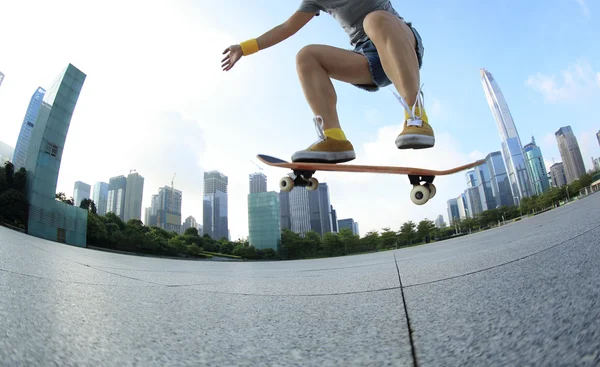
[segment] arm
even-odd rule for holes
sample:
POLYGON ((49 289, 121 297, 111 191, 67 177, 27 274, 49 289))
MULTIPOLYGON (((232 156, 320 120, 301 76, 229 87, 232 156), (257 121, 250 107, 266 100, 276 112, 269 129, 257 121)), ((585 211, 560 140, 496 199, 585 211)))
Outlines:
POLYGON ((262 50, 268 48, 277 44, 288 38, 296 33, 310 21, 316 14, 311 13, 296 11, 288 20, 268 31, 256 39, 259 50, 262 50))
POLYGON ((224 71, 230 70, 241 57, 249 55, 256 52, 273 46, 292 36, 308 23, 315 15, 315 13, 309 12, 296 11, 290 18, 283 23, 271 29, 256 39, 249 40, 237 45, 233 45, 227 48, 222 54, 227 54, 222 61, 222 67, 224 71))

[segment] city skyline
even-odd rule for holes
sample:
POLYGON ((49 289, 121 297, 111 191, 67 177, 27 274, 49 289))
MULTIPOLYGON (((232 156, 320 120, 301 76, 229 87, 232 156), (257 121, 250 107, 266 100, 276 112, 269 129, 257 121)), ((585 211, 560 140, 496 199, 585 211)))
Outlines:
MULTIPOLYGON (((216 169, 229 174, 229 226, 233 238, 247 237, 247 206, 248 174, 257 168, 250 162, 258 152, 285 158, 316 140, 312 112, 304 99, 295 68, 295 54, 304 46, 315 42, 346 48, 348 35, 334 22, 320 16, 282 44, 244 59, 229 73, 219 72, 222 50, 248 32, 245 22, 219 22, 223 10, 215 3, 154 4, 142 18, 136 5, 127 2, 117 15, 107 7, 88 15, 64 0, 48 3, 35 0, 6 7, 0 30, 5 36, 1 69, 7 76, 0 88, 0 138, 14 147, 32 92, 39 86, 47 87, 61 67, 69 61, 86 71, 89 81, 81 95, 65 149, 56 191, 68 193, 77 180, 89 183, 105 181, 134 167, 146 176, 143 207, 149 207, 154 189, 170 184, 173 173, 177 172, 176 187, 185 193, 182 209, 183 218, 193 214, 200 222, 203 202, 202 173, 216 169), (71 35, 71 44, 39 42, 39 32, 30 24, 46 24, 50 18, 58 29, 71 35), (115 50, 130 50, 130 37, 138 37, 136 52, 125 58, 114 58, 115 50), (212 41, 201 49, 186 46, 209 34, 212 41), (170 70, 169 78, 147 78, 158 70, 170 70), (260 106, 262 112, 248 111, 242 106, 260 106), (71 32, 67 26, 77 19, 77 32, 71 32), (180 55, 174 69, 172 53, 180 55), (29 11, 40 6, 45 12, 29 11), (48 56, 40 63, 39 54, 48 56), (22 47, 34 43, 36 48, 22 47)), ((600 156, 597 138, 598 124, 593 118, 600 89, 597 82, 600 51, 588 45, 599 28, 593 3, 587 16, 573 2, 513 2, 508 8, 481 1, 459 12, 455 4, 434 0, 429 5, 445 16, 435 19, 417 3, 403 3, 401 12, 416 25, 427 49, 421 74, 427 112, 436 136, 436 147, 427 150, 399 152, 393 142, 400 130, 403 111, 389 90, 368 94, 353 86, 334 81, 341 125, 357 151, 356 163, 443 168, 472 161, 500 148, 493 118, 483 92, 478 69, 485 66, 499 80, 522 138, 535 136, 548 169, 560 156, 553 133, 568 121, 575 131, 587 170, 593 166, 590 157, 600 156), (524 32, 498 32, 508 16, 527 26, 524 32), (572 32, 544 32, 543 26, 561 23, 572 32), (456 52, 457 47, 470 54, 468 61, 442 57, 456 52), (522 56, 512 59, 503 57, 508 49, 522 56), (477 16, 494 13, 494 17, 477 16)), ((456 197, 466 189, 463 175, 436 179, 437 197, 421 207, 415 207, 408 198, 409 182, 402 176, 328 173, 318 172, 317 178, 331 187, 331 201, 341 217, 355 216, 364 232, 390 227, 415 217, 432 219, 446 210, 446 198, 456 197)), ((277 24, 297 8, 295 4, 281 3, 278 7, 235 1, 238 12, 260 19, 260 24, 277 24)), ((263 167, 269 181, 267 189, 277 191, 277 183, 286 170, 263 167)))

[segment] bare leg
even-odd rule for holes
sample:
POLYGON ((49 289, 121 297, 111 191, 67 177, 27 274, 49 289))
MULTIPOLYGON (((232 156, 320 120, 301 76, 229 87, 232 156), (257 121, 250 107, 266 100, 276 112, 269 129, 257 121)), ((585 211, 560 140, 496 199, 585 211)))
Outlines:
POLYGON ((390 13, 383 11, 376 11, 369 14, 365 19, 363 24, 365 31, 377 48, 383 68, 386 74, 390 79, 398 92, 406 101, 411 107, 415 102, 417 93, 419 88, 420 80, 420 74, 417 56, 415 50, 415 38, 410 27, 397 17, 390 13))
POLYGON ((330 78, 354 84, 373 84, 366 57, 362 55, 346 50, 324 45, 309 45, 300 50, 297 56, 297 71, 306 98, 315 116, 319 115, 323 117, 325 129, 334 128, 340 128, 338 116, 336 108, 337 96, 330 78))

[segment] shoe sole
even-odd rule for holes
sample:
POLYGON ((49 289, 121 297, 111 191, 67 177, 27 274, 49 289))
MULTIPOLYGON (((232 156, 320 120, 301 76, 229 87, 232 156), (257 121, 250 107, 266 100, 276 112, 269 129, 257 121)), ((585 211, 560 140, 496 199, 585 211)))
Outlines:
POLYGON ((340 152, 316 152, 305 151, 296 153, 292 157, 292 162, 320 163, 342 163, 350 161, 356 158, 354 151, 340 152))
POLYGON ((435 140, 434 136, 423 135, 415 134, 405 134, 397 137, 395 142, 398 149, 421 149, 430 148, 435 145, 435 140))

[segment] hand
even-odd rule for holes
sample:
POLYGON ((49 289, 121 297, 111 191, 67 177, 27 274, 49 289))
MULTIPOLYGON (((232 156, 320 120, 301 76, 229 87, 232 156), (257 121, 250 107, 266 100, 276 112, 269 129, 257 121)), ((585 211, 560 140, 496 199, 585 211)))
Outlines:
POLYGON ((224 50, 223 54, 227 54, 225 58, 222 61, 222 67, 224 71, 229 71, 237 62, 243 56, 243 52, 241 47, 238 43, 238 45, 233 45, 224 50))

